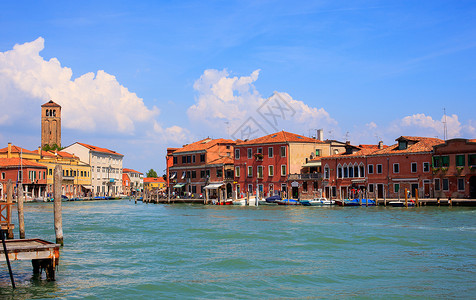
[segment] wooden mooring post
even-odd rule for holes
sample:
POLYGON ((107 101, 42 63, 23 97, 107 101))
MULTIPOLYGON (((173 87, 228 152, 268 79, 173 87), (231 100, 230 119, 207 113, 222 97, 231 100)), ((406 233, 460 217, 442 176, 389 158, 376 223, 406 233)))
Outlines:
POLYGON ((405 191, 405 207, 409 208, 408 207, 408 191, 406 187, 404 191, 405 191))
POLYGON ((419 205, 418 193, 418 189, 415 189, 415 207, 418 207, 419 205))
POLYGON ((24 205, 23 207, 24 200, 24 196, 22 183, 19 183, 18 188, 17 207, 18 213, 19 231, 19 235, 20 239, 25 239, 25 234, 24 215, 24 205))
POLYGON ((62 218, 61 200, 62 184, 62 165, 56 165, 54 171, 54 224, 56 239, 56 243, 62 246, 64 245, 63 241, 62 218))

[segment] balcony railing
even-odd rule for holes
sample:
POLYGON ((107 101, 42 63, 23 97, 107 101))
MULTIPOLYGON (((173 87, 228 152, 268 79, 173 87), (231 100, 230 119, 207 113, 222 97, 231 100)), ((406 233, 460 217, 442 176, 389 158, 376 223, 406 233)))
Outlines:
POLYGON ((289 174, 288 180, 316 180, 322 178, 322 175, 319 173, 305 173, 303 174, 289 174))

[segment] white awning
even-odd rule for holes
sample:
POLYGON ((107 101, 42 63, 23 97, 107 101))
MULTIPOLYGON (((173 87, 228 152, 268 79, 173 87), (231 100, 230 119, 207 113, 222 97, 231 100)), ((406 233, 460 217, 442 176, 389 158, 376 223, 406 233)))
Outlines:
POLYGON ((302 166, 303 167, 320 167, 321 165, 321 161, 311 161, 307 163, 302 166))
POLYGON ((186 183, 179 183, 175 185, 174 184, 173 188, 181 188, 186 185, 184 184, 186 183))
POLYGON ((223 186, 223 183, 212 183, 204 187, 204 189, 217 189, 222 186, 223 186))
POLYGON ((82 187, 86 189, 91 190, 93 189, 93 187, 89 185, 82 185, 82 187))

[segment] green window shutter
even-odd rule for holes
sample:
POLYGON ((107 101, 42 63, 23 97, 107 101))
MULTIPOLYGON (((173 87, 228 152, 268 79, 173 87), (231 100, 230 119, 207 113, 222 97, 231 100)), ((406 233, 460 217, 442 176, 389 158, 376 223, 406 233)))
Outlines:
POLYGON ((461 167, 465 165, 465 156, 463 155, 456 155, 456 166, 461 167))
POLYGON ((449 156, 442 156, 442 166, 444 167, 448 167, 449 165, 449 156))

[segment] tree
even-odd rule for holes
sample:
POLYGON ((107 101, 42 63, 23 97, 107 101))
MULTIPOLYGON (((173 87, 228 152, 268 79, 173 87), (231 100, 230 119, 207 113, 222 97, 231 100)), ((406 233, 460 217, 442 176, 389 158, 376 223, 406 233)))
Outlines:
POLYGON ((155 170, 151 169, 146 173, 146 177, 151 178, 157 178, 158 176, 155 170))

